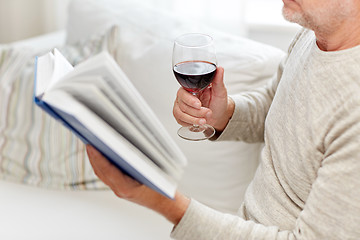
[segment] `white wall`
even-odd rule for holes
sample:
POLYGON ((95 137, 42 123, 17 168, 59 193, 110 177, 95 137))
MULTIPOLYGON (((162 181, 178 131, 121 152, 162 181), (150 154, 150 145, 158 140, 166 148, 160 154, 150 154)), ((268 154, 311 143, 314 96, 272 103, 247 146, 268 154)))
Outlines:
POLYGON ((247 3, 247 7, 245 15, 245 23, 247 27, 247 36, 251 39, 271 45, 279 48, 285 51, 287 51, 289 45, 296 34, 299 30, 300 26, 294 23, 290 23, 283 18, 282 13, 283 2, 280 0, 249 0, 247 3))
MULTIPOLYGON (((237 35, 247 36, 252 39, 272 45, 280 48, 286 50, 294 35, 298 31, 299 27, 293 24, 288 23, 282 18, 281 9, 283 4, 281 0, 224 0, 220 1, 216 0, 130 0, 141 2, 172 11, 183 16, 188 16, 207 23, 212 26, 237 35)), ((0 43, 5 43, 22 39, 53 31, 64 28, 66 24, 67 12, 68 3, 72 0, 0 0, 0 43)))
POLYGON ((70 0, 0 0, 0 43, 5 43, 22 39, 38 35, 47 32, 56 30, 65 26, 66 18, 66 11, 67 5, 70 0))
MULTIPOLYGON (((71 0, 0 0, 0 43, 4 43, 22 39, 63 28, 66 23, 66 12, 68 4, 71 0)), ((234 34, 244 35, 245 31, 243 18, 244 4, 245 0, 222 0, 221 3, 217 0, 136 0, 138 1, 173 11, 184 16, 188 16, 207 23, 224 31, 228 31, 234 34)))

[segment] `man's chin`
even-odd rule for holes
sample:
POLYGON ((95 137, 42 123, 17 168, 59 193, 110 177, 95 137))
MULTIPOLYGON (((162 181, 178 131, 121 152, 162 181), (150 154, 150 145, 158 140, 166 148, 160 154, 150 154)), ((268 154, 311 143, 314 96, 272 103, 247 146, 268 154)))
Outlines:
POLYGON ((282 12, 282 14, 285 20, 290 21, 288 22, 296 23, 303 26, 306 25, 304 19, 303 15, 301 13, 295 12, 294 12, 290 10, 285 7, 283 7, 282 12))

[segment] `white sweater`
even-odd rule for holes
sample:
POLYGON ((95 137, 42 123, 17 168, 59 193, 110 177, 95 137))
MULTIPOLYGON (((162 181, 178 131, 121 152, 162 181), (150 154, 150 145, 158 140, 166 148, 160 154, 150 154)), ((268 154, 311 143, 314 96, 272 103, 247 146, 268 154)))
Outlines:
POLYGON ((231 239, 360 239, 360 46, 345 50, 332 52, 324 52, 317 47, 314 32, 305 29, 298 36, 290 48, 288 57, 280 67, 276 78, 265 87, 233 98, 237 106, 233 116, 224 132, 220 135, 219 140, 238 140, 252 142, 264 140, 265 144, 260 165, 253 180, 246 193, 244 202, 239 211, 239 216, 233 216, 215 211, 193 200, 181 221, 172 232, 172 237, 176 239, 222 239, 226 240, 231 239))

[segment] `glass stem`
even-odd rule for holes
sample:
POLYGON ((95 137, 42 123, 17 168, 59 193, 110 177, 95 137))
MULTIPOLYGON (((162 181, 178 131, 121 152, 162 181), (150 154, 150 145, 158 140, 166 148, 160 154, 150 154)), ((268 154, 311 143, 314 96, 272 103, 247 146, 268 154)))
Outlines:
MULTIPOLYGON (((193 124, 193 125, 190 129, 190 131, 197 132, 203 131, 202 130, 199 125, 195 124, 193 124)), ((199 96, 198 92, 191 92, 193 96, 197 97, 198 99, 199 97, 199 96)))

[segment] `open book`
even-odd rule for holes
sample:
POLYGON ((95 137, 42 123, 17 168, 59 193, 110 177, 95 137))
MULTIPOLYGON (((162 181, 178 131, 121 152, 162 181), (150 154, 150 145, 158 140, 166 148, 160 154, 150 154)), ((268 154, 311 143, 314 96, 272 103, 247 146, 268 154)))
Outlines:
POLYGON ((34 97, 35 103, 56 119, 60 121, 80 138, 86 144, 91 144, 125 173, 142 183, 168 197, 173 199, 177 186, 177 182, 181 176, 186 162, 185 157, 146 102, 139 93, 112 57, 106 52, 101 53, 73 67, 58 50, 54 49, 55 51, 36 58, 34 97))

